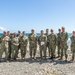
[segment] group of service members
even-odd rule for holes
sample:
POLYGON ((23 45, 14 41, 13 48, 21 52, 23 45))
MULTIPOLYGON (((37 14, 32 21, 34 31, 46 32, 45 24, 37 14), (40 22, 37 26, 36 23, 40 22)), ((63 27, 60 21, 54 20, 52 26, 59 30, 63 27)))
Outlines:
MULTIPOLYGON (((40 35, 41 36, 37 36, 37 33, 36 35, 34 29, 31 29, 31 33, 30 33, 27 38, 25 31, 22 32, 22 35, 20 31, 19 30, 17 36, 16 33, 11 33, 11 35, 9 31, 6 32, 6 31, 3 32, 3 36, 1 37, 0 38, 0 60, 2 57, 3 52, 5 52, 5 57, 6 61, 13 60, 17 60, 18 56, 19 50, 21 51, 21 59, 24 60, 26 59, 26 54, 28 42, 29 40, 29 47, 30 59, 33 60, 31 59, 36 59, 37 44, 39 45, 40 57, 42 59, 47 59, 47 51, 48 49, 49 58, 51 59, 53 59, 57 56, 55 55, 56 47, 57 45, 57 52, 59 59, 59 60, 63 60, 63 56, 65 55, 65 61, 67 61, 67 55, 68 57, 67 51, 68 47, 67 42, 68 38, 68 34, 69 33, 65 32, 65 28, 63 27, 60 29, 58 29, 58 34, 55 34, 53 29, 50 30, 50 35, 49 33, 49 29, 46 29, 46 32, 45 35, 43 30, 41 30, 40 35)), ((74 61, 75 49, 75 31, 73 31, 73 35, 70 37, 71 41, 71 45, 72 57, 71 61, 74 61)))

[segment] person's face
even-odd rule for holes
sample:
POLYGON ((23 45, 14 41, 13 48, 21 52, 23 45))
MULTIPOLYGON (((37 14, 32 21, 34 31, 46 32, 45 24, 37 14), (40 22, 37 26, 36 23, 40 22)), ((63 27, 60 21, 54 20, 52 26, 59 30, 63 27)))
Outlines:
POLYGON ((10 32, 8 30, 7 35, 10 35, 10 32))
POLYGON ((8 35, 6 34, 8 33, 4 32, 4 36, 8 35))
POLYGON ((14 34, 14 37, 16 37, 16 34, 14 34))
POLYGON ((41 31, 41 35, 44 35, 44 33, 45 32, 41 31))
POLYGON ((12 37, 12 34, 10 34, 10 37, 12 37))
POLYGON ((34 30, 31 30, 31 33, 34 34, 34 30))
POLYGON ((50 30, 46 30, 46 33, 50 32, 48 31, 50 30))
POLYGON ((11 38, 14 38, 14 34, 10 35, 13 37, 11 38))
POLYGON ((60 34, 61 32, 61 30, 57 30, 59 31, 60 34))
POLYGON ((26 34, 24 33, 21 35, 24 36, 26 34))
POLYGON ((21 34, 19 30, 18 33, 19 36, 21 34))
POLYGON ((75 36, 75 32, 73 32, 73 36, 75 36))
POLYGON ((51 34, 53 34, 53 31, 51 31, 51 34))
POLYGON ((62 28, 62 32, 65 32, 65 28, 62 28))

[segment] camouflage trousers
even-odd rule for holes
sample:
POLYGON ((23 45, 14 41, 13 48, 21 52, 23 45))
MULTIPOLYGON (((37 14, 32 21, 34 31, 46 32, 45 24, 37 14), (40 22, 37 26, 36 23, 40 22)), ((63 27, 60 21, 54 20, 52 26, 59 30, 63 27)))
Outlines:
POLYGON ((12 59, 16 59, 18 54, 18 46, 13 46, 12 51, 12 59))
POLYGON ((50 45, 49 47, 51 51, 51 56, 52 58, 56 56, 55 55, 56 45, 50 45))
POLYGON ((37 45, 31 45, 29 46, 30 52, 30 57, 33 57, 31 56, 35 57, 37 48, 37 45))
POLYGON ((0 52, 0 58, 2 58, 3 51, 4 53, 5 51, 5 57, 7 61, 9 57, 9 48, 7 47, 3 47, 5 46, 1 47, 0 52))
POLYGON ((46 47, 47 46, 44 45, 40 46, 40 56, 42 59, 43 54, 46 59, 46 47))
POLYGON ((2 57, 3 51, 4 50, 0 49, 0 60, 2 57))
POLYGON ((9 45, 9 59, 11 59, 11 45, 9 45))
POLYGON ((58 50, 58 55, 59 57, 61 53, 60 50, 61 52, 61 47, 59 43, 57 46, 58 50))
POLYGON ((3 52, 1 44, 0 45, 0 60, 2 58, 2 54, 3 52))
POLYGON ((49 47, 49 44, 47 44, 46 47, 46 52, 48 48, 49 58, 51 54, 50 55, 51 51, 49 47))
POLYGON ((75 51, 73 52, 72 53, 72 59, 74 59, 75 55, 75 51))
POLYGON ((72 45, 71 49, 72 53, 72 59, 74 59, 75 55, 75 46, 73 47, 72 45))
POLYGON ((67 59, 67 51, 68 47, 67 44, 63 44, 65 45, 61 45, 61 58, 63 58, 64 54, 66 59, 67 59))
POLYGON ((21 52, 21 56, 22 58, 26 56, 26 54, 27 46, 20 46, 21 52))

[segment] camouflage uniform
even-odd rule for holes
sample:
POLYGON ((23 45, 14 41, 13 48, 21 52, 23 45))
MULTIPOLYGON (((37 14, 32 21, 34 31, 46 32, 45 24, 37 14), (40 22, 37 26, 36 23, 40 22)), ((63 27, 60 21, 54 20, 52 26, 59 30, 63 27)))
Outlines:
MULTIPOLYGON (((21 35, 17 35, 17 38, 20 39, 21 35)), ((18 50, 20 49, 20 45, 19 43, 18 50)))
POLYGON ((61 60, 63 57, 63 51, 65 53, 65 57, 67 60, 67 52, 68 46, 67 46, 68 34, 67 32, 61 32, 60 38, 61 40, 60 44, 61 46, 61 60))
MULTIPOLYGON (((50 58, 50 52, 51 52, 49 48, 49 41, 47 40, 46 47, 46 51, 48 47, 49 56, 50 58)), ((45 36, 46 34, 47 39, 48 39, 48 36, 46 32, 45 36)))
POLYGON ((39 37, 38 42, 40 46, 40 54, 41 60, 44 53, 45 60, 46 58, 46 47, 47 39, 46 35, 42 35, 40 36, 39 37), (42 53, 43 51, 43 54, 42 53))
POLYGON ((13 37, 11 41, 12 47, 12 59, 15 59, 16 60, 18 53, 18 49, 19 41, 18 37, 13 37))
POLYGON ((3 54, 2 45, 2 37, 0 37, 0 60, 2 57, 2 52, 3 54))
POLYGON ((71 46, 72 56, 72 60, 74 60, 75 52, 75 37, 73 35, 71 38, 70 36, 71 42, 71 46))
MULTIPOLYGON (((19 40, 21 36, 21 34, 18 34, 17 37, 19 40)), ((20 45, 19 43, 18 50, 19 52, 20 49, 20 45)), ((17 53, 17 57, 18 59, 18 55, 17 53)))
POLYGON ((11 37, 9 36, 7 37, 10 37, 10 41, 8 42, 9 46, 9 58, 7 59, 11 60, 11 37))
POLYGON ((55 34, 51 34, 48 36, 49 46, 49 47, 51 51, 51 58, 55 57, 55 53, 56 45, 56 35, 55 34))
POLYGON ((5 51, 6 58, 8 61, 9 57, 9 45, 10 37, 8 36, 6 36, 2 38, 2 50, 5 51))
MULTIPOLYGON (((11 40, 9 42, 8 41, 9 45, 9 58, 7 59, 11 60, 11 40)), ((10 31, 7 31, 7 36, 10 37, 10 40, 11 38, 10 33, 10 31)))
POLYGON ((60 42, 61 41, 60 37, 61 33, 58 33, 57 36, 57 42, 58 54, 58 58, 60 55, 60 51, 61 47, 60 42))
POLYGON ((31 33, 28 38, 29 38, 29 47, 30 51, 30 55, 31 59, 33 54, 34 59, 35 58, 37 47, 38 36, 35 34, 33 34, 31 33))
POLYGON ((20 37, 19 42, 20 44, 21 54, 22 60, 24 58, 25 59, 27 47, 28 42, 28 38, 26 36, 21 36, 23 37, 20 37))

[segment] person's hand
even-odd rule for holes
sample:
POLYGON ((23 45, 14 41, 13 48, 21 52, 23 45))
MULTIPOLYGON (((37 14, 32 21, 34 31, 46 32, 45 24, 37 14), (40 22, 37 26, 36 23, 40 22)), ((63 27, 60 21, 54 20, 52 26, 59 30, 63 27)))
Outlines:
POLYGON ((36 43, 32 41, 32 44, 34 44, 36 43))
POLYGON ((16 44, 16 46, 19 46, 19 44, 16 44))
POLYGON ((24 46, 26 46, 25 43, 24 46))

